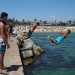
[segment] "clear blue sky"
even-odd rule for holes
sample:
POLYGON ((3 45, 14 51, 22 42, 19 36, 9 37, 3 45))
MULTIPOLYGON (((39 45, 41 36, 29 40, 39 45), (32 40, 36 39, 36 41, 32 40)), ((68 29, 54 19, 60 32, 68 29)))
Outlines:
POLYGON ((37 17, 38 22, 40 20, 45 20, 52 21, 57 20, 58 21, 63 20, 61 21, 66 21, 72 19, 70 20, 75 20, 75 0, 0 0, 0 13, 4 11, 8 13, 10 18, 13 18, 14 17, 20 21, 23 19, 33 21, 35 17, 36 19, 37 17))

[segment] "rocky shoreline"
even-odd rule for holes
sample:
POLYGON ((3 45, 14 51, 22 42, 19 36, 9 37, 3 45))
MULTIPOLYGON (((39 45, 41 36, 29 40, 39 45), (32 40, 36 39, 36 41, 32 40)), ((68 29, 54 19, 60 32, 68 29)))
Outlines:
POLYGON ((32 64, 34 62, 34 58, 35 56, 39 56, 46 51, 44 50, 39 46, 37 46, 33 40, 29 39, 25 39, 21 41, 21 40, 23 33, 21 33, 18 31, 17 30, 17 35, 16 36, 18 47, 20 51, 22 60, 24 65, 27 65, 25 66, 32 64))

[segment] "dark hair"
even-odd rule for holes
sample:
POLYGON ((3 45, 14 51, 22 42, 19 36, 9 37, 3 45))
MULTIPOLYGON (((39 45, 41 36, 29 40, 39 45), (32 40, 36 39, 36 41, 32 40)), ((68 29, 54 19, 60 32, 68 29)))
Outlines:
POLYGON ((71 32, 69 28, 68 30, 68 34, 71 32))
POLYGON ((1 18, 7 17, 9 15, 5 12, 2 12, 1 14, 1 18))
POLYGON ((35 23, 38 25, 39 25, 39 22, 35 23))

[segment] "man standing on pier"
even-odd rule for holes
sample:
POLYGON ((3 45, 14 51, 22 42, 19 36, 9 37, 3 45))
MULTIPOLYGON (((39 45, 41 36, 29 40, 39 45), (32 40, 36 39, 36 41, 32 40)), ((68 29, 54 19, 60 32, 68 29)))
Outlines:
POLYGON ((10 48, 9 44, 7 40, 6 29, 6 22, 8 15, 6 12, 2 12, 0 16, 1 17, 0 24, 0 74, 9 74, 6 72, 7 71, 3 69, 5 68, 3 63, 4 55, 6 48, 7 46, 7 49, 10 48))

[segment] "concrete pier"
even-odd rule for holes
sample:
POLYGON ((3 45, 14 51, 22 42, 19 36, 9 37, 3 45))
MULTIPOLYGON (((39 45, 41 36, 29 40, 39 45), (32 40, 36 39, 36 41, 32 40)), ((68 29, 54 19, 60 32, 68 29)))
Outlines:
MULTIPOLYGON (((19 51, 16 41, 17 40, 13 38, 13 37, 11 37, 11 41, 9 42, 10 46, 10 49, 6 49, 5 55, 4 58, 4 65, 9 68, 7 70, 9 73, 9 75, 25 75, 23 71, 23 66, 21 60, 19 51)), ((0 75, 2 75, 1 73, 0 75)))

